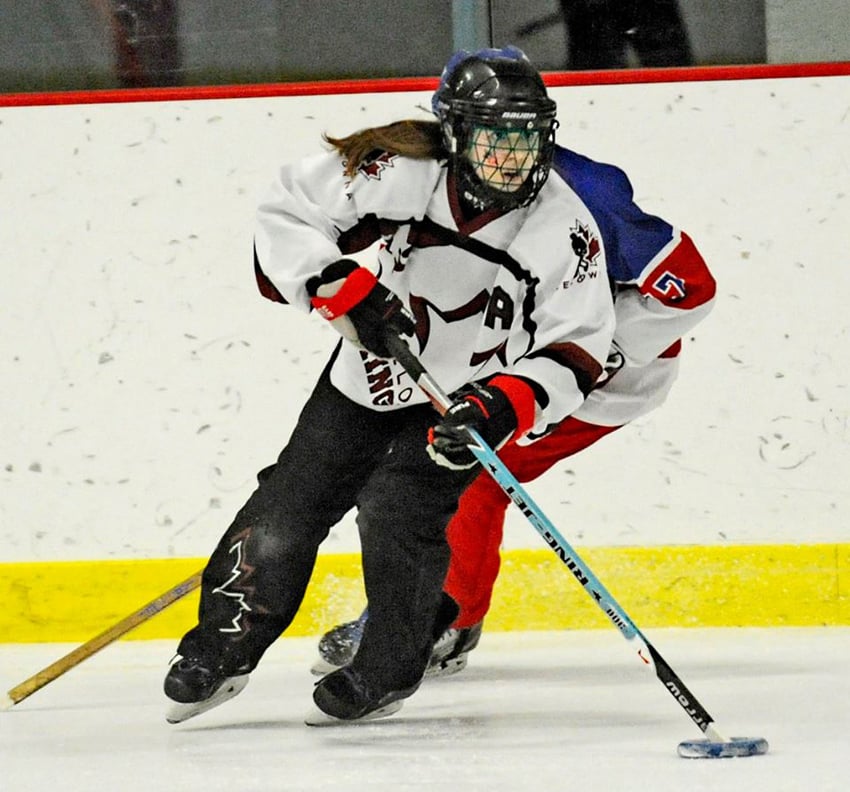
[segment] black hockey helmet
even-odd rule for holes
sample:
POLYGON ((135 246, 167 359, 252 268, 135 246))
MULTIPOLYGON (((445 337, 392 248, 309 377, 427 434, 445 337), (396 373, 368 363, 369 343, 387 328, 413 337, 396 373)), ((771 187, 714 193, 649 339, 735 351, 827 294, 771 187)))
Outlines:
POLYGON ((547 179, 554 152, 556 104, 548 95, 542 78, 520 49, 509 46, 499 49, 485 49, 472 53, 465 51, 455 53, 443 71, 440 84, 432 98, 432 110, 440 121, 444 143, 449 153, 461 194, 478 207, 512 209, 529 204, 536 196, 547 179), (494 154, 498 154, 497 160, 490 159, 494 154))

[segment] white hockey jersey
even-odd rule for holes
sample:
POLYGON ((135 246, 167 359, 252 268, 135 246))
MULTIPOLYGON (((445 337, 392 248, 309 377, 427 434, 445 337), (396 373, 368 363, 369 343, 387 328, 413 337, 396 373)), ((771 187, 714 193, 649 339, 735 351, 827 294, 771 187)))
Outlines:
MULTIPOLYGON (((623 423, 663 399, 676 371, 669 348, 708 308, 705 266, 690 241, 662 220, 644 214, 633 204, 631 186, 622 172, 559 147, 550 177, 532 206, 508 212, 488 211, 469 221, 463 217, 446 163, 416 160, 379 152, 361 164, 353 180, 344 175, 344 162, 334 151, 282 167, 267 199, 259 206, 254 265, 262 294, 310 311, 306 281, 336 259, 382 240, 374 270, 381 281, 401 298, 416 319, 414 350, 442 388, 449 392, 470 381, 504 373, 521 376, 534 386, 538 409, 527 443, 570 414, 607 426, 623 423), (614 320, 609 279, 617 283, 616 354, 622 354, 622 368, 609 378, 602 369, 611 349, 614 320), (691 275, 702 266, 700 289, 693 289, 691 275)), ((383 361, 345 342, 332 368, 332 382, 352 400, 383 411, 423 401, 424 397, 395 361, 383 361)))
MULTIPOLYGON (((499 373, 521 376, 533 386, 538 407, 532 432, 539 433, 577 410, 601 374, 614 331, 613 307, 603 254, 583 259, 565 240, 565 228, 582 226, 598 238, 599 231, 589 209, 562 179, 550 179, 531 206, 507 212, 489 210, 467 222, 458 203, 447 164, 431 160, 417 160, 379 152, 361 164, 353 180, 344 176, 344 162, 334 151, 284 166, 267 199, 259 207, 255 247, 258 272, 281 298, 304 311, 311 309, 305 283, 332 262, 381 238, 375 271, 380 281, 400 297, 416 320, 415 354, 446 392, 499 373)), ((384 411, 426 400, 396 361, 381 361, 345 341, 332 368, 332 382, 353 401, 384 411)))

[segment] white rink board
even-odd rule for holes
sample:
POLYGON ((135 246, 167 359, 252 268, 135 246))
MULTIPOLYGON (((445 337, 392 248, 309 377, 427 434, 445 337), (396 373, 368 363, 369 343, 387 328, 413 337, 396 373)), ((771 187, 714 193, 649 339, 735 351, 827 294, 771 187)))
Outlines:
MULTIPOLYGON (((0 108, 0 262, 4 281, 0 320, 0 561, 206 556, 252 489, 255 471, 275 460, 336 336, 321 320, 262 300, 253 283, 251 247, 254 208, 280 162, 318 150, 322 130, 336 134, 425 112, 429 93, 387 94, 15 108, 0 108)), ((562 125, 558 141, 595 158, 621 165, 632 178, 638 203, 690 232, 719 280, 718 307, 686 342, 682 373, 667 405, 530 485, 528 490, 569 539, 582 545, 848 542, 850 435, 848 377, 850 326, 842 300, 850 291, 850 77, 555 88, 562 125)), ((543 544, 520 516, 510 513, 505 546, 534 548, 543 544)), ((350 516, 330 535, 323 552, 349 552, 359 547, 350 516)))

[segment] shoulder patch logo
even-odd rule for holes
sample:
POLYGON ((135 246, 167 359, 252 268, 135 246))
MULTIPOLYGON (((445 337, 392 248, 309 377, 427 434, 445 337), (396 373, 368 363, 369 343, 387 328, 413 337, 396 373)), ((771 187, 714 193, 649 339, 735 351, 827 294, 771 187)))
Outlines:
POLYGON ((684 299, 687 295, 685 280, 668 271, 664 271, 652 284, 652 289, 657 292, 671 302, 678 302, 684 299))
POLYGON ((376 151, 369 154, 358 167, 358 172, 367 178, 380 180, 383 171, 388 168, 393 167, 394 161, 398 155, 383 151, 376 151))
POLYGON ((590 228, 584 225, 577 220, 575 226, 570 229, 570 239, 573 252, 578 257, 580 267, 586 269, 590 264, 594 263, 601 251, 601 246, 598 238, 591 232, 590 228))
POLYGON ((580 284, 588 278, 596 278, 599 270, 599 257, 602 251, 601 244, 598 237, 593 233, 589 227, 576 220, 575 224, 570 230, 570 239, 572 251, 578 260, 575 270, 571 277, 564 281, 562 285, 564 289, 570 288, 573 284, 580 284))

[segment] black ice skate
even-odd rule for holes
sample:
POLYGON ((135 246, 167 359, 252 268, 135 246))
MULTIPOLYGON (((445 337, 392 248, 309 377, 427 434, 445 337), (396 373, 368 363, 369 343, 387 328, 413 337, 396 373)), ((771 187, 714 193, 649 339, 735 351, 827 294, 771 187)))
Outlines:
POLYGON ((466 667, 469 653, 478 645, 482 633, 483 621, 472 626, 460 629, 450 628, 444 631, 435 644, 424 676, 447 676, 460 672, 466 667))
POLYGON ((405 689, 392 691, 379 690, 368 684, 355 670, 347 666, 325 676, 317 683, 313 694, 313 698, 318 710, 304 719, 307 725, 316 726, 339 725, 345 723, 359 723, 389 716, 401 710, 404 699, 413 694, 419 687, 419 682, 405 689))
POLYGON ((185 658, 178 655, 172 663, 164 682, 164 693, 174 702, 165 715, 167 722, 174 724, 179 723, 209 710, 237 695, 248 683, 249 675, 247 671, 241 674, 228 675, 220 668, 210 666, 208 662, 194 658, 185 658))
MULTIPOLYGON (((430 660, 425 672, 426 677, 446 676, 457 673, 466 667, 469 653, 478 645, 482 633, 483 621, 470 627, 459 629, 449 628, 442 633, 435 643, 430 660)), ((342 668, 351 662, 359 646, 368 612, 365 610, 358 619, 338 625, 324 634, 318 644, 319 658, 310 669, 314 675, 323 675, 342 668)))

